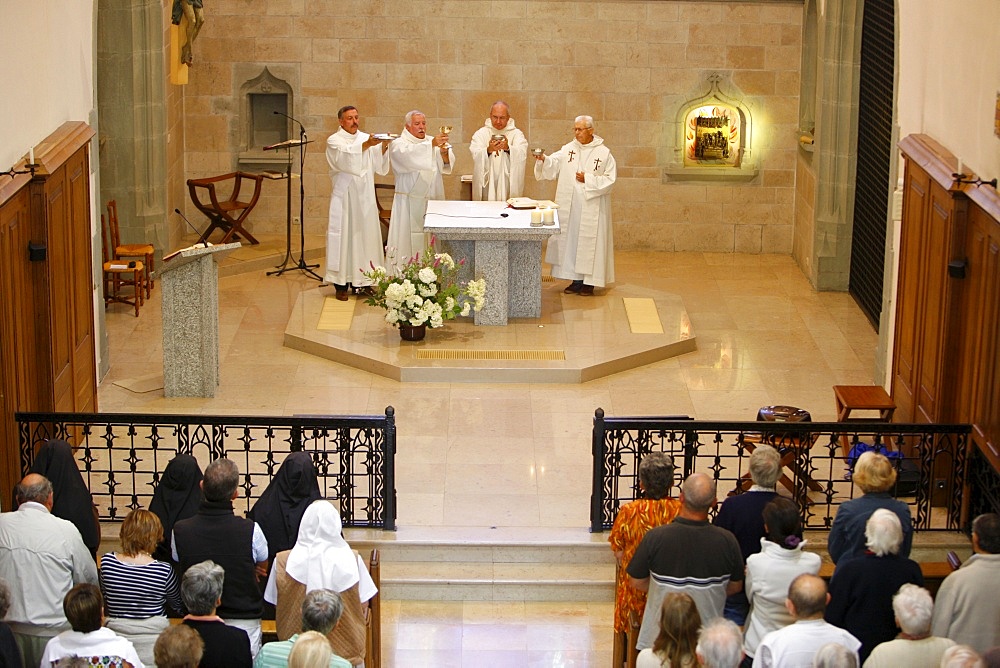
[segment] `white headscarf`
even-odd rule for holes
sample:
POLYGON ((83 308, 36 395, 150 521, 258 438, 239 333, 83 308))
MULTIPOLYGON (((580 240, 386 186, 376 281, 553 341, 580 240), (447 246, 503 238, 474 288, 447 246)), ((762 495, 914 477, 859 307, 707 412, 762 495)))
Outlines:
POLYGON ((303 513, 296 542, 287 558, 286 573, 296 581, 305 584, 307 593, 316 589, 328 589, 341 593, 359 582, 358 558, 342 536, 342 522, 336 507, 328 500, 316 500, 303 513))

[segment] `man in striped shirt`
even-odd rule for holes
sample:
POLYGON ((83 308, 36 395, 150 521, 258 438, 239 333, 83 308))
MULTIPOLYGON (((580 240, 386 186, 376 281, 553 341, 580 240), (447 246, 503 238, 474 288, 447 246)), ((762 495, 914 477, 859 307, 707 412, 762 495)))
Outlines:
POLYGON ((704 624, 722 615, 726 597, 742 590, 744 575, 744 563, 738 542, 732 532, 708 523, 708 511, 716 503, 716 482, 704 473, 694 473, 684 481, 680 497, 682 509, 672 523, 651 529, 644 536, 627 568, 630 585, 649 592, 637 643, 638 650, 651 647, 658 634, 662 600, 667 593, 686 593, 693 598, 704 624))

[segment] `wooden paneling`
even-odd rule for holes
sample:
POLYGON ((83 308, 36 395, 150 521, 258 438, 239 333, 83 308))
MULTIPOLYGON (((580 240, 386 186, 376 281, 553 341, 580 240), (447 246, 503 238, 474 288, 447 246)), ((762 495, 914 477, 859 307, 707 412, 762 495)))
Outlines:
POLYGON ((89 141, 94 132, 83 123, 66 123, 35 148, 40 168, 33 179, 17 181, 21 187, 0 189, 0 379, 2 451, 0 455, 0 498, 8 498, 9 489, 20 476, 18 441, 13 419, 14 411, 96 411, 96 369, 92 294, 90 185, 89 180, 89 141), (29 241, 46 246, 46 259, 32 262, 28 256, 29 241))

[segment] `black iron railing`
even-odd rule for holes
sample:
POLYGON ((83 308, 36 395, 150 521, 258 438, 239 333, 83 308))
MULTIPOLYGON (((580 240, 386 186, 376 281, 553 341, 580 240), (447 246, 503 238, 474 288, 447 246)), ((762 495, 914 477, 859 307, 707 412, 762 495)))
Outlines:
MULTIPOLYGON (((967 517, 963 515, 963 491, 968 481, 967 451, 970 425, 931 425, 875 423, 765 422, 714 422, 665 417, 606 417, 600 408, 595 413, 592 444, 593 470, 591 509, 591 532, 609 531, 620 506, 636 498, 638 491, 637 467, 643 456, 656 450, 673 455, 677 471, 675 497, 684 478, 694 472, 706 472, 717 481, 720 501, 728 494, 749 487, 748 454, 761 442, 771 443, 782 453, 784 478, 778 483, 779 491, 790 495, 800 503, 805 529, 829 529, 839 504, 862 493, 853 486, 845 453, 860 441, 902 454, 896 461, 900 475, 893 493, 910 505, 916 530, 964 530, 967 517)), ((992 471, 993 490, 996 486, 996 471, 992 471)))
POLYGON ((288 453, 302 450, 312 455, 323 497, 338 502, 344 526, 395 529, 396 503, 394 468, 396 437, 394 410, 390 405, 383 416, 240 417, 231 416, 48 413, 16 413, 22 473, 28 472, 39 443, 50 438, 64 439, 75 447, 78 465, 93 496, 102 521, 121 521, 131 509, 146 508, 167 462, 178 453, 193 454, 204 468, 210 461, 224 456, 238 463, 243 478, 235 510, 247 513, 266 487, 288 453))

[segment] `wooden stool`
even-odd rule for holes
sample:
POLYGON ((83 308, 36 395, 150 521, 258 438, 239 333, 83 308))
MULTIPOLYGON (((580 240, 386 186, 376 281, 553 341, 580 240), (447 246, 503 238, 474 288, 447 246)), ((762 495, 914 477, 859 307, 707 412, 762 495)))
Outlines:
MULTIPOLYGON (((881 386, 861 386, 839 385, 833 387, 836 401, 838 422, 891 422, 894 415, 895 405, 892 399, 881 386), (877 411, 879 416, 852 417, 852 411, 877 411)), ((850 451, 850 445, 847 435, 842 435, 841 442, 845 459, 850 451)))

